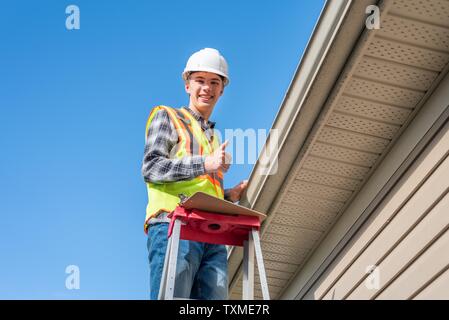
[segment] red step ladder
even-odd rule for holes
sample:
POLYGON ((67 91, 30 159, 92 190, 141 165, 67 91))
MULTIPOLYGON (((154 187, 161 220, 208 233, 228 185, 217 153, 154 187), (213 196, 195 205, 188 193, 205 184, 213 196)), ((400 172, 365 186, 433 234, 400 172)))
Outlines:
POLYGON ((189 240, 214 244, 220 244, 244 247, 243 270, 243 300, 254 300, 254 253, 256 258, 263 297, 264 301, 270 299, 261 249, 259 233, 260 227, 260 220, 258 216, 242 215, 234 215, 203 211, 198 209, 189 209, 179 206, 168 216, 171 218, 168 235, 168 242, 161 282, 159 293, 159 300, 170 300, 175 299, 174 294, 177 260, 180 239, 189 240))

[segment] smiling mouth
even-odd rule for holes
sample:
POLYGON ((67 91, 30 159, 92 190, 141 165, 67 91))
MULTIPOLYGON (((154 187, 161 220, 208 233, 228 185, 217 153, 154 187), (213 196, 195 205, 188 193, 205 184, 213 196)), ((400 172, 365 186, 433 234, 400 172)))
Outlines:
POLYGON ((213 99, 213 96, 201 96, 200 94, 199 99, 200 99, 204 101, 209 101, 213 99))

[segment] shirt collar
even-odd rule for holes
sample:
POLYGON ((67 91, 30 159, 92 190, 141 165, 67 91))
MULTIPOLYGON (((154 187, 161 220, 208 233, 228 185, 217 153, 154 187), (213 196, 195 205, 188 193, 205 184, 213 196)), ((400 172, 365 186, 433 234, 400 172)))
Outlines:
MULTIPOLYGON (((191 115, 194 116, 195 119, 201 123, 199 124, 203 124, 204 119, 205 120, 203 116, 197 112, 192 109, 188 107, 182 107, 185 109, 190 112, 191 115)), ((213 129, 215 126, 216 122, 208 120, 207 119, 207 123, 209 127, 213 129)))

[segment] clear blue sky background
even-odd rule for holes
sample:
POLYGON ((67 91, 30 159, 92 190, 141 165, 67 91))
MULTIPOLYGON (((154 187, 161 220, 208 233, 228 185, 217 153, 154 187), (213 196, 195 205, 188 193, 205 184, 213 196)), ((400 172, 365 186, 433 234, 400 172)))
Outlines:
MULTIPOLYGON (((151 107, 160 104, 178 107, 188 103, 180 75, 190 54, 204 47, 214 47, 221 51, 229 63, 231 82, 215 109, 211 119, 217 122, 218 129, 270 129, 325 1, 106 1, 78 0, 74 2, 42 0, 38 1, 2 1, 0 13, 0 215, 0 299, 148 299, 148 273, 146 239, 143 229, 146 201, 146 190, 140 172, 144 143, 144 127, 151 107), (81 13, 81 29, 69 31, 65 27, 65 7, 71 4, 79 6, 81 13), (77 265, 80 269, 80 290, 66 290, 67 265, 77 265)), ((225 187, 230 187, 249 176, 253 164, 233 165, 225 177, 225 187)))

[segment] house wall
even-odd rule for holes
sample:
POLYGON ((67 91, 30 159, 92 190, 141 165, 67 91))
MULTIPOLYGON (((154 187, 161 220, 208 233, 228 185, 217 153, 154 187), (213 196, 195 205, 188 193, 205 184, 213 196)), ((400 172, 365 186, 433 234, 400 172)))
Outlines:
POLYGON ((390 299, 449 298, 449 271, 449 194, 449 123, 449 78, 446 76, 432 96, 413 120, 374 174, 338 221, 280 298, 287 299, 390 299))

